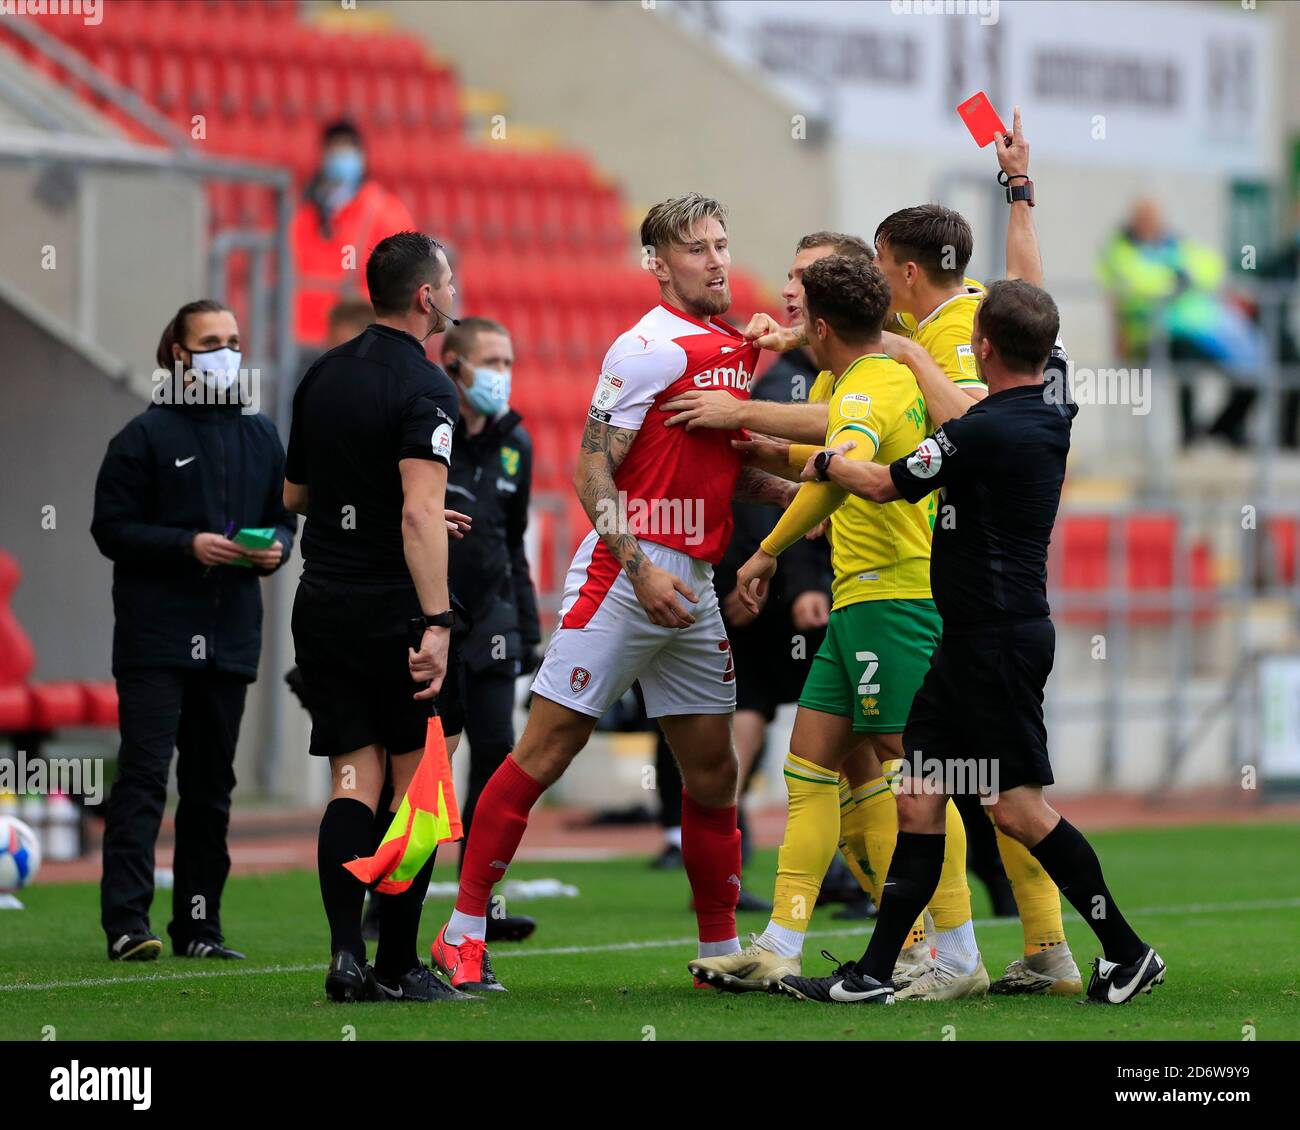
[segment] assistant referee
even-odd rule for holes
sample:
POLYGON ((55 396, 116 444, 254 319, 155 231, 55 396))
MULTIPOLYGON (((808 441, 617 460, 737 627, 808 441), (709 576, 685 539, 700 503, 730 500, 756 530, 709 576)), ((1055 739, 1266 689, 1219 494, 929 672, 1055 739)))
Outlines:
POLYGON ((940 489, 941 520, 935 526, 931 563, 932 594, 942 619, 942 636, 910 711, 904 735, 906 773, 898 799, 899 832, 875 929, 862 960, 842 966, 829 978, 785 978, 784 985, 807 1000, 879 1003, 892 996, 891 971, 911 925, 935 892, 944 855, 946 797, 954 792, 981 792, 999 828, 1026 846, 1100 940, 1105 956, 1096 960, 1087 996, 1101 1003, 1122 1004, 1164 979, 1165 963, 1129 926, 1109 893, 1096 854, 1081 833, 1047 804, 1042 789, 1053 782, 1042 709, 1044 687, 1053 663, 1055 638, 1046 595, 1047 553, 1065 475, 1072 420, 1078 410, 1067 394, 1067 357, 1058 340, 1059 312, 1050 294, 1022 279, 992 283, 976 312, 970 347, 990 395, 935 431, 917 450, 887 467, 840 458, 848 445, 815 454, 805 469, 804 478, 829 478, 854 493, 882 504, 901 499, 914 502, 940 489))
POLYGON ((324 987, 329 1000, 442 1000, 464 996, 438 980, 417 957, 417 933, 433 859, 401 894, 379 894, 380 938, 374 969, 369 968, 360 924, 365 887, 342 864, 373 853, 392 818, 388 811, 376 811, 388 770, 397 807, 421 758, 430 698, 459 695, 458 667, 449 651, 452 620, 444 500, 459 398, 449 377, 425 357, 423 341, 446 327, 455 292, 451 270, 440 244, 427 235, 406 230, 379 241, 368 259, 365 276, 377 320, 356 338, 326 353, 307 371, 295 395, 285 473, 284 504, 307 518, 302 544, 304 567, 292 614, 296 659, 313 701, 310 753, 330 758, 333 789, 319 828, 318 876, 330 929, 332 958, 324 987), (424 627, 419 652, 408 648, 408 624, 421 617, 424 627))

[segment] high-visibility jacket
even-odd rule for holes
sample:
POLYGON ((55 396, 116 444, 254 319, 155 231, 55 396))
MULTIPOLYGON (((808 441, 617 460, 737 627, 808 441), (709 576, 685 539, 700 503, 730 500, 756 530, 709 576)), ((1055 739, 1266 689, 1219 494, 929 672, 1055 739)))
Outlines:
POLYGON ((402 201, 375 181, 366 180, 354 198, 331 215, 326 232, 318 206, 310 200, 302 202, 293 220, 292 236, 297 292, 296 296, 295 331, 298 343, 320 345, 326 340, 328 313, 342 297, 369 297, 364 273, 367 257, 377 242, 395 232, 414 229, 414 222, 402 201))

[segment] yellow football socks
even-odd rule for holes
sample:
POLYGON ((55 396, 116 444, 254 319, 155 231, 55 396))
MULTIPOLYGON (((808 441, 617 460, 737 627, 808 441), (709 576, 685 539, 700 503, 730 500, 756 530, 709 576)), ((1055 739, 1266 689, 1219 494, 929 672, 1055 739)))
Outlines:
POLYGON ((834 855, 839 832, 839 773, 790 754, 783 766, 788 795, 788 813, 784 839, 779 852, 771 921, 778 926, 801 933, 807 930, 826 871, 834 855))
POLYGON ((1024 955, 1029 956, 1051 949, 1065 941, 1059 890, 1026 846, 997 829, 995 821, 996 838, 1003 865, 1012 887, 1023 929, 1024 955))

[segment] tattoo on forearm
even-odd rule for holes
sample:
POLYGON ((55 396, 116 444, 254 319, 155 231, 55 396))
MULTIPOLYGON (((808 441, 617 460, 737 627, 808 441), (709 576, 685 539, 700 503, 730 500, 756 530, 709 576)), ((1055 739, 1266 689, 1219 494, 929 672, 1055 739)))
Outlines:
POLYGON ((614 474, 626 455, 637 434, 636 430, 612 427, 607 423, 588 417, 582 437, 579 474, 576 485, 579 497, 596 530, 630 578, 635 579, 645 564, 646 559, 636 536, 620 528, 609 529, 607 519, 610 513, 619 513, 618 489, 614 481, 614 474))
POLYGON ((737 500, 766 503, 782 506, 786 503, 790 489, 788 481, 751 466, 743 468, 737 481, 734 496, 737 500))

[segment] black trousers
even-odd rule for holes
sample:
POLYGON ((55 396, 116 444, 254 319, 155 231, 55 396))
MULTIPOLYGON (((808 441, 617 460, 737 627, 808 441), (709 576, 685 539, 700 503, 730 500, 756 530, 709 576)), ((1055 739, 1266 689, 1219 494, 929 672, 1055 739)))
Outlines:
POLYGON ((179 799, 175 820, 173 911, 168 931, 176 947, 184 947, 192 940, 221 941, 220 900, 230 866, 227 835, 231 796, 235 783, 233 763, 248 683, 245 677, 211 670, 187 672, 179 669, 153 668, 127 671, 117 678, 121 738, 117 774, 107 806, 101 887, 101 922, 109 938, 150 929, 149 912, 154 892, 155 847, 165 806, 168 775, 173 750, 178 751, 177 776, 179 799))
POLYGON ((463 734, 469 745, 469 772, 466 795, 461 806, 461 814, 465 837, 461 845, 462 858, 478 800, 488 781, 514 747, 513 713, 516 678, 516 661, 503 661, 481 672, 464 671, 463 701, 464 705, 463 734))

